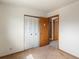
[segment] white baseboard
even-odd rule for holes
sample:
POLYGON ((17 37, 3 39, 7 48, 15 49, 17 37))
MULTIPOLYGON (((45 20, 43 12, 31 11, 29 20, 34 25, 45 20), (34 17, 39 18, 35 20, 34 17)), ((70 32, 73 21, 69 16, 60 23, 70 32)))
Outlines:
POLYGON ((63 49, 59 49, 61 48, 58 49, 74 57, 79 59, 79 55, 73 54, 75 53, 72 53, 63 49))

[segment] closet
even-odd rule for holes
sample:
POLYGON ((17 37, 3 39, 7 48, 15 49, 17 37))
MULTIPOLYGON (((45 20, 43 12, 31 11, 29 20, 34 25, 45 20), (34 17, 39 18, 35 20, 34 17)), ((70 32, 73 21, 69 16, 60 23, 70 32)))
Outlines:
POLYGON ((28 49, 37 47, 42 46, 44 46, 48 44, 48 25, 49 23, 47 18, 41 17, 28 16, 24 16, 25 21, 24 22, 24 46, 25 50, 28 49))
POLYGON ((24 29, 25 27, 24 31, 25 35, 24 33, 24 48, 27 49, 38 47, 39 47, 39 39, 40 41, 39 32, 39 18, 34 17, 24 16, 25 19, 24 24, 24 29))

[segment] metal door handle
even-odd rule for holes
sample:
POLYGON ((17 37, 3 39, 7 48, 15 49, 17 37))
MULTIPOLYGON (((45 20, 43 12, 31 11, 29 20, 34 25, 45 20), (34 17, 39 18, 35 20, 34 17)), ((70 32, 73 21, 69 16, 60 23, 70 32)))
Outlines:
POLYGON ((33 33, 29 34, 32 35, 32 34, 33 33))

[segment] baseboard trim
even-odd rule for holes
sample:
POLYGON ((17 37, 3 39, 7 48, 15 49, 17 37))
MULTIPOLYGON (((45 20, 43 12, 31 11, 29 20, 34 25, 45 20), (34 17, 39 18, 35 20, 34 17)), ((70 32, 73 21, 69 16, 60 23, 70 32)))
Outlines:
POLYGON ((0 56, 0 58, 1 58, 12 55, 23 52, 25 51, 19 51, 17 52, 11 53, 6 55, 0 56))
POLYGON ((78 59, 79 59, 79 57, 73 55, 63 50, 59 49, 58 50, 62 51, 62 52, 67 54, 78 59))
MULTIPOLYGON (((27 49, 25 50, 19 51, 9 54, 2 56, 0 56, 0 58, 1 58, 12 55, 17 54, 28 50, 30 49, 27 49)), ((31 49, 33 48, 29 48, 31 49)))

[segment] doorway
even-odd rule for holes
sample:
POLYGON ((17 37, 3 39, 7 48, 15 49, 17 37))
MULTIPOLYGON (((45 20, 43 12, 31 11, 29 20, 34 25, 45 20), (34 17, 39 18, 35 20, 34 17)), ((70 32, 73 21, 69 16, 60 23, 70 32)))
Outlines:
POLYGON ((54 15, 56 16, 49 17, 50 21, 50 37, 49 35, 50 39, 50 45, 51 45, 56 48, 59 48, 59 15, 54 15))

